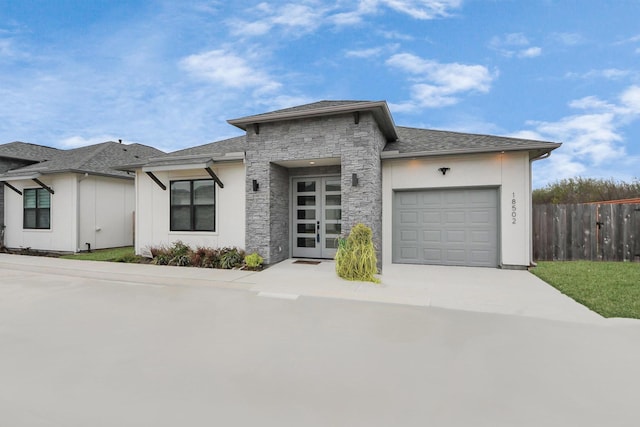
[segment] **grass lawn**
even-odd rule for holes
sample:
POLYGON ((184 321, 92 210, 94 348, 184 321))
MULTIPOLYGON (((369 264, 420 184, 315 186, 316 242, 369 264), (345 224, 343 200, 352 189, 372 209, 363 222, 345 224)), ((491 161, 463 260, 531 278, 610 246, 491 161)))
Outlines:
POLYGON ((623 262, 560 261, 556 262, 539 262, 537 268, 531 269, 532 273, 570 297, 605 317, 640 318, 640 263, 623 262))
POLYGON ((86 252, 62 256, 59 258, 80 260, 105 261, 126 262, 137 262, 137 258, 135 255, 133 247, 123 247, 121 248, 116 248, 100 250, 96 250, 92 252, 86 252))

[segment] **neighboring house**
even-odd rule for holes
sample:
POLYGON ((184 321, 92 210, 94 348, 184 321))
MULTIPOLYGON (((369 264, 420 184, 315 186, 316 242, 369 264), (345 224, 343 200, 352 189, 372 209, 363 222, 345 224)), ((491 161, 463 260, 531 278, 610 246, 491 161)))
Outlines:
POLYGON ((142 253, 149 247, 180 240, 193 246, 239 246, 250 252, 257 251, 269 265, 291 257, 312 258, 332 258, 336 252, 337 237, 346 235, 356 222, 371 226, 381 264, 400 263, 526 268, 531 262, 531 162, 545 157, 561 144, 512 138, 397 127, 385 101, 322 101, 316 103, 228 121, 245 132, 243 136, 188 149, 130 165, 129 170, 136 170, 136 253, 142 253))
MULTIPOLYGON (((51 158, 59 152, 57 149, 39 145, 21 142, 13 142, 0 145, 0 175, 10 170, 45 161, 51 158)), ((5 185, 0 185, 0 228, 4 227, 4 189, 5 185)), ((4 243, 0 241, 0 246, 4 243)))
POLYGON ((56 150, 47 160, 26 166, 14 168, 0 175, 0 181, 6 186, 4 211, 5 219, 5 245, 9 248, 30 248, 36 250, 66 252, 133 245, 133 233, 135 197, 133 174, 115 169, 118 165, 131 163, 162 154, 158 149, 138 144, 126 145, 114 142, 105 143, 69 150, 56 150))

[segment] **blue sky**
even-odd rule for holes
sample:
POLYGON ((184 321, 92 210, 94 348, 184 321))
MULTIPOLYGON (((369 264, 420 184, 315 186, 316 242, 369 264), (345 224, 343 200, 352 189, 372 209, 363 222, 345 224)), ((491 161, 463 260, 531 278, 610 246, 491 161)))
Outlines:
POLYGON ((522 137, 564 143, 549 159, 535 164, 534 186, 573 176, 612 178, 629 181, 640 176, 640 1, 540 0, 366 0, 234 1, 0 0, 0 144, 17 140, 65 148, 118 139, 150 145, 170 151, 239 135, 241 131, 225 123, 229 119, 325 99, 387 100, 397 125, 522 137))

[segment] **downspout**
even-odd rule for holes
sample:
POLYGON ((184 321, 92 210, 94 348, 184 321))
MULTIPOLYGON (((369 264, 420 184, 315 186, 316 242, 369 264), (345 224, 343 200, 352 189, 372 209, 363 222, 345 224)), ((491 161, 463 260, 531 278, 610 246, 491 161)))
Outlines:
MULTIPOLYGON (((536 267, 537 263, 533 259, 533 229, 534 231, 533 222, 533 202, 531 198, 529 208, 530 228, 531 232, 530 245, 530 267, 536 267)), ((532 165, 534 161, 541 160, 548 158, 552 153, 549 151, 537 157, 530 159, 529 182, 529 186, 530 194, 532 194, 532 165)))

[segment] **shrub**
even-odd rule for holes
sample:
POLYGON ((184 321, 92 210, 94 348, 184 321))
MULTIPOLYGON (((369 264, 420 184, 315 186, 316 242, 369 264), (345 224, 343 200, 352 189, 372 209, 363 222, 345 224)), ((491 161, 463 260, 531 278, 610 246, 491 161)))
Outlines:
POLYGON ((169 265, 169 263, 172 258, 170 251, 170 249, 164 246, 158 247, 150 247, 150 251, 153 257, 151 263, 157 265, 169 265))
POLYGON ((368 281, 379 283, 379 280, 373 276, 377 273, 377 259, 372 239, 372 229, 362 224, 357 224, 351 230, 347 239, 341 238, 338 241, 338 249, 335 257, 336 265, 336 271, 338 276, 347 280, 368 281))
POLYGON ((244 259, 244 252, 240 251, 236 248, 224 248, 220 250, 222 253, 220 257, 220 268, 226 269, 230 269, 241 266, 244 259))
POLYGON ((170 246, 149 247, 152 257, 151 263, 157 265, 191 266, 209 268, 222 268, 229 269, 239 267, 243 264, 245 252, 237 248, 224 248, 220 249, 204 247, 197 247, 194 251, 187 245, 180 241, 176 241, 170 246))
POLYGON ((252 254, 245 256, 244 261, 245 265, 250 269, 254 270, 259 269, 262 265, 264 261, 264 260, 259 254, 254 252, 252 254))

